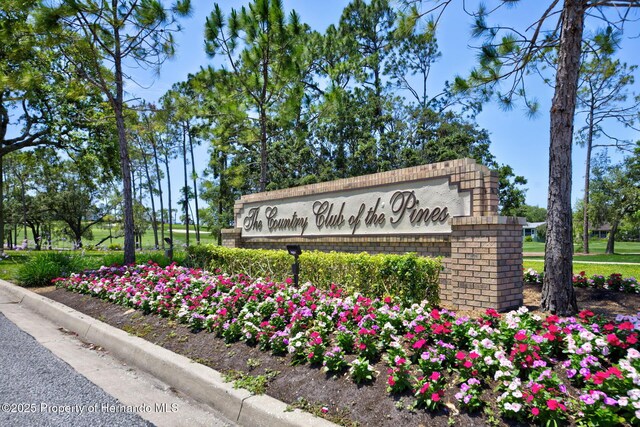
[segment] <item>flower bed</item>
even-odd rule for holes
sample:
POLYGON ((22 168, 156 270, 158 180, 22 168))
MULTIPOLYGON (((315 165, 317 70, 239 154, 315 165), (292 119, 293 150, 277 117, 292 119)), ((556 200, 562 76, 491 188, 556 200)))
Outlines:
POLYGON ((392 395, 412 393, 415 406, 433 412, 451 402, 463 411, 479 411, 493 399, 503 417, 537 424, 550 422, 598 425, 639 424, 640 418, 640 357, 638 340, 640 318, 619 316, 615 321, 605 321, 584 310, 577 318, 540 317, 521 310, 501 315, 491 310, 477 320, 455 316, 452 312, 427 307, 425 303, 405 306, 391 297, 372 300, 357 294, 347 295, 336 287, 321 292, 309 283, 295 289, 288 283, 277 283, 240 276, 213 275, 201 270, 172 266, 162 269, 153 265, 132 267, 109 268, 57 280, 57 286, 179 320, 196 329, 208 329, 228 342, 243 341, 275 354, 291 353, 294 363, 321 364, 328 373, 347 374, 357 383, 383 381, 392 395), (385 360, 386 372, 375 372, 372 366, 379 360, 385 360), (454 388, 456 393, 449 403, 444 391, 454 388))
MULTIPOLYGON (((583 271, 578 274, 573 276, 573 286, 581 288, 588 288, 608 290, 629 293, 640 294, 640 287, 635 277, 623 278, 621 274, 614 273, 607 277, 600 275, 594 275, 587 277, 585 272, 583 271)), ((543 273, 538 273, 535 269, 529 268, 523 272, 523 279, 525 283, 542 284, 543 278, 543 273)))

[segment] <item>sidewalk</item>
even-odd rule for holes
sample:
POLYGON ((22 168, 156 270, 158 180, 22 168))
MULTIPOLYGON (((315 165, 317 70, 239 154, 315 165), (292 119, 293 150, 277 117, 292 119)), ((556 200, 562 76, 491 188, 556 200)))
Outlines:
POLYGON ((185 411, 164 411, 139 414, 159 426, 195 426, 200 425, 223 426, 234 425, 275 427, 304 426, 333 427, 335 424, 296 409, 292 410, 284 403, 265 395, 254 395, 244 389, 234 389, 232 385, 223 381, 221 374, 212 369, 106 324, 59 303, 0 279, 0 311, 46 347, 51 345, 51 351, 89 379, 126 405, 163 403, 162 393, 182 400, 169 402, 160 408, 184 407, 185 411), (72 341, 76 347, 83 347, 82 343, 90 343, 89 347, 102 347, 112 357, 111 364, 124 366, 122 375, 102 372, 95 368, 96 359, 85 353, 92 351, 84 348, 85 352, 68 358, 66 353, 71 351, 68 345, 61 350, 57 350, 57 342, 62 341, 60 334, 64 331, 73 333, 72 341), (161 395, 145 396, 143 391, 124 381, 127 375, 146 377, 155 389, 160 389, 161 395), (199 408, 203 417, 196 416, 199 408), (41 328, 45 336, 39 336, 41 328), (193 406, 186 407, 184 401, 193 406))
POLYGON ((0 425, 29 426, 43 425, 54 426, 95 426, 102 425, 132 427, 155 425, 160 426, 199 426, 228 427, 236 425, 211 408, 201 404, 175 391, 168 385, 116 359, 100 347, 82 342, 76 335, 56 325, 16 302, 16 298, 0 289, 0 349, 2 381, 0 385, 0 425))

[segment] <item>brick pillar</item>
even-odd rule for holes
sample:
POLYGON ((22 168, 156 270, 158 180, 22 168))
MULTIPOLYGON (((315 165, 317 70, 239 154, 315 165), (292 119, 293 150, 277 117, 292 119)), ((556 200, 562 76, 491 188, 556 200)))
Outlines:
POLYGON ((451 240, 451 256, 445 260, 446 276, 442 302, 459 310, 465 310, 494 308, 502 312, 519 306, 523 304, 522 261, 522 224, 524 219, 512 217, 490 216, 478 216, 474 217, 456 217, 451 220, 452 229, 451 240))
POLYGON ((241 228, 233 228, 231 229, 221 229, 222 241, 222 246, 232 248, 242 248, 241 228))

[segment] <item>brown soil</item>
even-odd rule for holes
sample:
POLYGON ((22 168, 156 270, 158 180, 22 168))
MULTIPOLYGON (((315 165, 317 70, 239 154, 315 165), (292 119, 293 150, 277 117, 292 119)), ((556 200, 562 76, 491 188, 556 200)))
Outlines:
MULTIPOLYGON (((357 386, 345 372, 341 375, 326 375, 319 366, 300 365, 292 366, 288 356, 277 357, 242 343, 227 344, 208 332, 193 332, 188 328, 173 321, 153 315, 144 315, 140 312, 91 297, 49 287, 41 289, 37 292, 93 317, 222 372, 242 371, 254 375, 263 375, 274 371, 279 372, 268 383, 267 394, 282 401, 320 415, 322 406, 328 408, 325 418, 344 425, 375 426, 455 426, 514 425, 481 413, 474 415, 459 413, 453 404, 433 415, 421 409, 413 410, 407 408, 412 401, 411 396, 398 397, 389 395, 386 391, 386 367, 382 361, 375 366, 380 375, 370 384, 357 386)), ((634 314, 640 307, 640 296, 583 289, 577 289, 580 308, 588 308, 599 314, 614 317, 618 314, 634 314)), ((525 285, 525 304, 532 310, 537 310, 540 298, 539 285, 525 285)), ((454 387, 444 396, 445 402, 454 402, 454 387)))

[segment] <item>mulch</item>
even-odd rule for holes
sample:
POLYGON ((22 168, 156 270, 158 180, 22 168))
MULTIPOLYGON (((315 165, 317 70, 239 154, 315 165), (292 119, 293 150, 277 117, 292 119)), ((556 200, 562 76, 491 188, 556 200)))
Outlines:
MULTIPOLYGON (((372 426, 432 426, 437 427, 455 425, 461 427, 492 425, 506 425, 513 426, 518 424, 487 416, 482 413, 472 415, 460 412, 451 404, 433 415, 421 409, 413 410, 407 407, 412 402, 411 395, 393 396, 386 392, 386 365, 381 361, 374 367, 380 374, 375 381, 366 385, 356 385, 346 373, 339 375, 326 375, 319 366, 293 365, 290 356, 275 356, 243 343, 227 344, 212 334, 203 331, 195 332, 181 324, 153 315, 145 315, 138 311, 85 295, 49 287, 39 289, 37 292, 111 325, 119 328, 224 373, 240 371, 253 375, 264 375, 277 372, 268 383, 267 394, 287 403, 320 415, 322 406, 329 410, 324 416, 333 421, 345 425, 372 426)), ((576 289, 580 308, 588 308, 596 313, 614 318, 618 314, 636 314, 640 308, 640 296, 586 289, 576 289)), ((524 290, 525 305, 530 309, 537 312, 540 298, 540 285, 526 284, 524 290)), ((452 387, 444 397, 446 402, 454 402, 453 394, 458 390, 452 387)))

